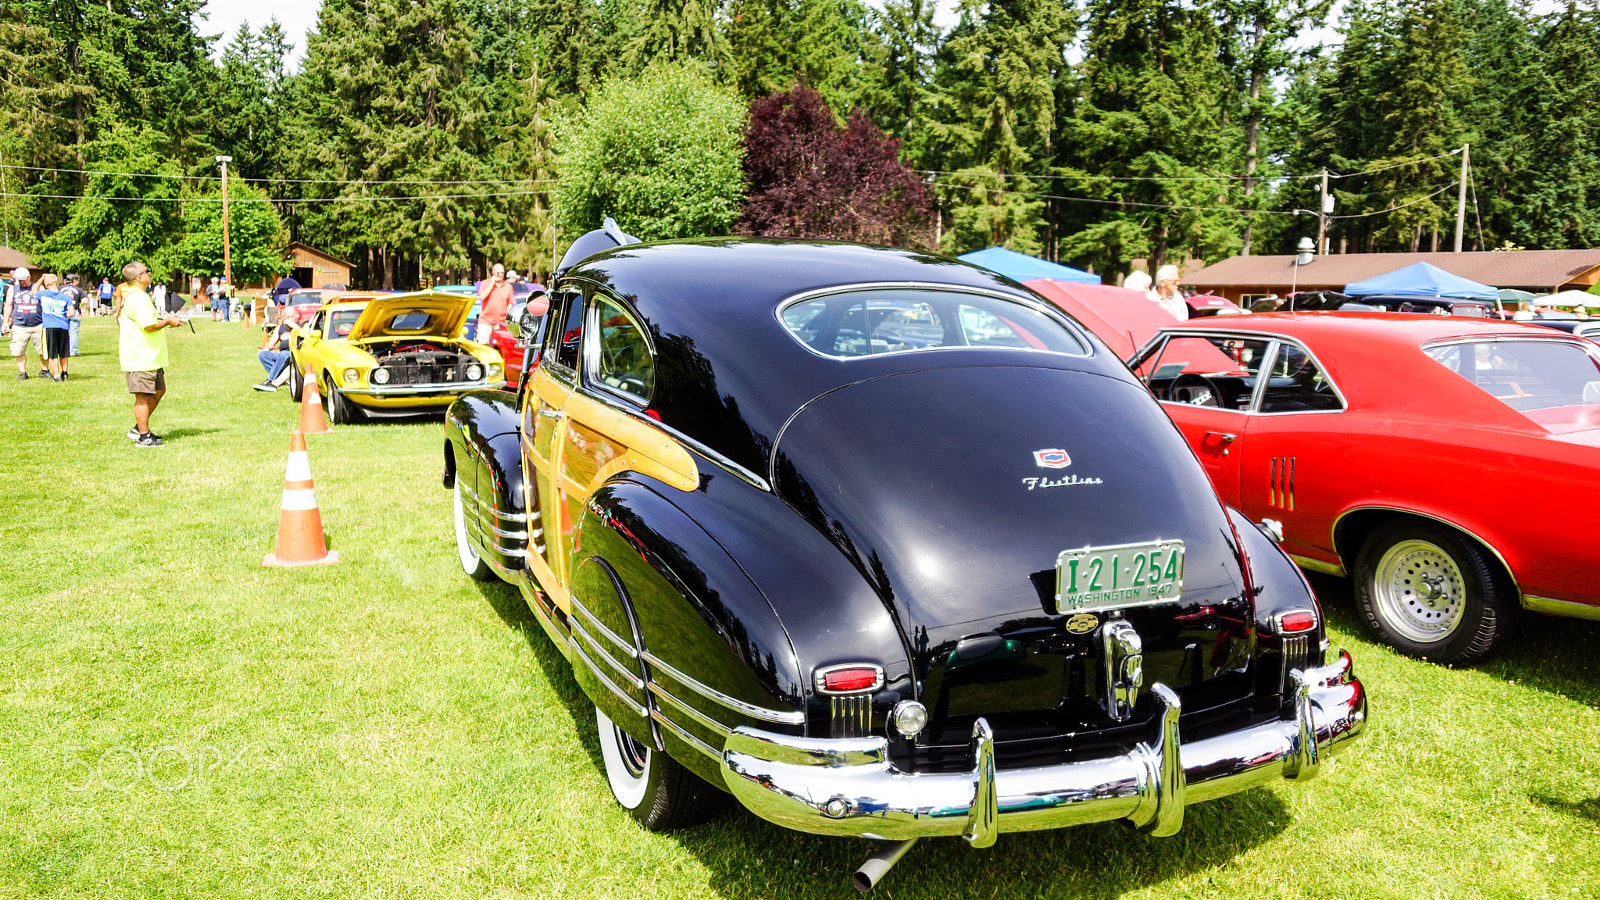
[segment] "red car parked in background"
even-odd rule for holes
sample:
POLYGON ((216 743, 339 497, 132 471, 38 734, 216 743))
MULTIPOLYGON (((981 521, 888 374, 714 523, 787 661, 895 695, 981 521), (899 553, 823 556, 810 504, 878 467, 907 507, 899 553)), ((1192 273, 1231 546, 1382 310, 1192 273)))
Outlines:
POLYGON ((1600 346, 1556 331, 1508 322, 1450 316, 1336 312, 1256 315, 1195 320, 1166 327, 1129 361, 1195 449, 1222 497, 1253 520, 1272 519, 1281 525, 1283 548, 1305 568, 1353 578, 1354 594, 1364 620, 1383 640, 1405 653, 1449 663, 1484 658, 1507 643, 1521 610, 1600 620, 1600 547, 1593 534, 1594 511, 1600 503, 1600 346))

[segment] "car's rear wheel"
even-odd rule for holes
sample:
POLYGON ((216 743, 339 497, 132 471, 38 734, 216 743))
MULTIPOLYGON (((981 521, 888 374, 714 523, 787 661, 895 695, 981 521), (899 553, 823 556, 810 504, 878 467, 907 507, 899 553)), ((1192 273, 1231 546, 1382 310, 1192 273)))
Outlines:
POLYGON ((490 581, 497 577, 492 568, 483 561, 471 544, 467 534, 465 513, 458 474, 454 483, 453 496, 455 537, 459 560, 465 573, 474 579, 482 581, 490 581))
POLYGON ((623 731, 597 707, 596 718, 605 770, 612 793, 619 803, 648 830, 657 831, 698 824, 711 818, 723 804, 722 793, 663 753, 657 751, 623 731))
POLYGON ((1515 627, 1516 593, 1508 577, 1484 547, 1452 529, 1426 521, 1397 521, 1376 530, 1363 545, 1354 565, 1354 595, 1364 619, 1381 640, 1408 655, 1445 663, 1467 663, 1483 659, 1500 649, 1511 637, 1515 627))

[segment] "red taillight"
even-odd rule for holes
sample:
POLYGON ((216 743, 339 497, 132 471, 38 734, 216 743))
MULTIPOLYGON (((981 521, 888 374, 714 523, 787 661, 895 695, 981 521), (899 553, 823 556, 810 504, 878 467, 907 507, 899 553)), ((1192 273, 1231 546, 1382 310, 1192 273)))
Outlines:
POLYGON ((1317 624, 1317 617, 1313 612, 1301 610, 1288 612, 1281 615, 1278 620, 1280 633, 1285 634, 1291 634, 1309 631, 1315 628, 1317 624))
POLYGON ((881 669, 875 666, 846 665, 835 667, 820 671, 816 674, 816 684, 819 690, 829 693, 850 693, 874 690, 881 686, 883 681, 883 674, 881 669))

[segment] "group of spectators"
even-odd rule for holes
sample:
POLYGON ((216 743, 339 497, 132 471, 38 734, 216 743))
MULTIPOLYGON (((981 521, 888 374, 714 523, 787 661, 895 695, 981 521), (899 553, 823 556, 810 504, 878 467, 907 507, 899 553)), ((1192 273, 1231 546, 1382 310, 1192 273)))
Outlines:
POLYGON ((97 305, 79 285, 79 275, 44 273, 35 281, 30 270, 21 266, 13 271, 14 282, 6 288, 0 314, 3 319, 3 332, 10 335, 11 352, 18 366, 18 381, 31 378, 26 356, 28 346, 33 346, 40 365, 39 375, 62 383, 70 377, 68 359, 79 355, 79 326, 81 317, 94 314, 96 306, 108 309, 119 320, 119 356, 128 391, 133 395, 135 425, 126 434, 138 447, 160 447, 164 440, 150 432, 149 420, 166 390, 164 374, 167 358, 164 329, 184 325, 184 320, 165 311, 158 313, 147 266, 137 261, 122 267, 123 284, 115 287, 105 278, 97 290, 97 305))
POLYGON ((19 369, 18 381, 30 378, 26 357, 27 348, 32 344, 40 366, 39 375, 60 382, 69 378, 68 358, 78 356, 80 317, 87 313, 86 294, 79 286, 79 275, 71 274, 61 277, 54 273, 43 273, 35 285, 30 269, 19 267, 13 271, 14 283, 7 288, 0 314, 3 318, 3 331, 10 334, 11 352, 19 369))

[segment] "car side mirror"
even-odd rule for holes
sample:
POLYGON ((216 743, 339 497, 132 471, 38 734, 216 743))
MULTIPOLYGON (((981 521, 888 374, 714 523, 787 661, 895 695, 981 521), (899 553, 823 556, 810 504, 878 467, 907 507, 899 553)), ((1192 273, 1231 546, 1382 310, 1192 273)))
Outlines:
POLYGON ((306 333, 306 337, 312 339, 319 339, 322 337, 322 333, 320 329, 308 329, 306 333))
MULTIPOLYGON (((532 342, 537 338, 541 316, 535 315, 524 310, 512 331, 517 336, 519 345, 526 347, 531 346, 532 342)), ((509 321, 508 328, 512 328, 509 321)))

